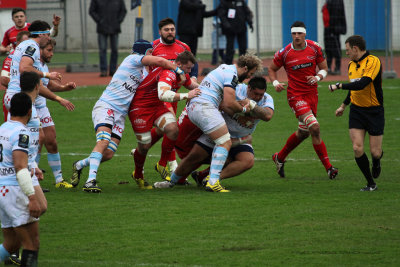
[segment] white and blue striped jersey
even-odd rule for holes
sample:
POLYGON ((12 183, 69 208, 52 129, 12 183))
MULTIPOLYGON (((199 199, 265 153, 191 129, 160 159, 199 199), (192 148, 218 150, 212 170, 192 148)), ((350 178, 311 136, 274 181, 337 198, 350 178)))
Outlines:
MULTIPOLYGON (((256 119, 249 114, 237 113, 232 117, 225 113, 222 114, 224 118, 230 134, 234 138, 240 138, 252 134, 255 130, 257 125, 260 121, 260 119, 256 119)), ((263 98, 257 102, 257 105, 264 108, 268 107, 274 110, 274 104, 273 99, 268 93, 264 93, 263 98)), ((247 84, 239 84, 236 88, 236 100, 242 100, 248 98, 247 91, 247 84)))
POLYGON ((10 71, 10 81, 7 90, 18 92, 21 92, 20 85, 20 73, 19 68, 22 57, 26 56, 30 57, 33 61, 33 65, 36 69, 40 70, 41 66, 40 57, 40 50, 38 45, 33 39, 29 39, 24 41, 17 46, 13 55, 10 71))
POLYGON ((39 135, 40 119, 36 109, 34 105, 32 105, 32 113, 31 118, 27 124, 28 125, 26 125, 30 133, 29 151, 29 155, 28 162, 29 168, 33 168, 36 164, 35 160, 38 152, 39 142, 39 135))
POLYGON ((13 159, 12 155, 13 151, 20 150, 28 153, 30 138, 29 130, 27 129, 25 125, 19 122, 11 120, 9 120, 0 126, 0 186, 17 186, 19 185, 16 179, 16 171, 14 166, 13 159))
POLYGON ((132 100, 135 94, 137 88, 144 79, 144 66, 141 62, 144 56, 142 55, 137 55, 133 54, 126 57, 118 68, 116 72, 113 76, 111 81, 101 96, 99 100, 104 102, 110 105, 114 109, 118 111, 124 115, 128 114, 129 107, 132 100))
POLYGON ((212 103, 218 108, 223 98, 224 87, 230 87, 235 89, 238 83, 238 79, 237 70, 235 65, 230 65, 222 64, 216 69, 212 71, 204 78, 199 87, 201 91, 201 95, 190 100, 195 103, 212 103))
MULTIPOLYGON (((35 107, 38 108, 42 108, 46 107, 46 98, 42 96, 38 95, 35 101, 35 107)), ((47 64, 41 62, 41 66, 40 71, 45 72, 49 72, 49 70, 47 64)), ((48 78, 41 78, 43 84, 46 88, 48 86, 49 80, 48 78)))

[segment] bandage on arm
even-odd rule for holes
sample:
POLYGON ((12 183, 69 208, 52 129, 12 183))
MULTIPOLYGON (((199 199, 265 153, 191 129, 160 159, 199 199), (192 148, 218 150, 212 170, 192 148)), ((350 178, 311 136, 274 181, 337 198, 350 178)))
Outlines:
POLYGON ((35 194, 35 192, 32 183, 32 179, 29 170, 26 168, 19 170, 16 175, 16 177, 20 187, 24 194, 28 196, 28 197, 35 194))
POLYGON ((161 101, 168 102, 175 102, 179 100, 181 99, 175 99, 176 93, 172 91, 171 90, 171 86, 168 84, 164 82, 158 82, 158 97, 161 101))

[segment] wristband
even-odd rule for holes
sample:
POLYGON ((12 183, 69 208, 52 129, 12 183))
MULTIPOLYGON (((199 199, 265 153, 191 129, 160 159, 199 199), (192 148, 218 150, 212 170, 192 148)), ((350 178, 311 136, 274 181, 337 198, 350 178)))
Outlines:
POLYGON ((322 75, 323 78, 326 78, 327 74, 327 73, 328 72, 323 69, 321 70, 316 74, 318 74, 322 75))
POLYGON ((321 78, 317 75, 315 76, 314 76, 317 80, 317 82, 321 80, 321 78))
POLYGON ((183 100, 188 98, 188 93, 180 93, 180 100, 183 100))
POLYGON ((249 104, 250 110, 252 110, 256 107, 257 103, 253 100, 250 100, 249 104))
POLYGON ((242 113, 246 113, 247 110, 245 106, 244 108, 243 106, 242 113))
POLYGON ((182 71, 178 66, 175 70, 175 73, 179 75, 183 75, 184 73, 183 69, 182 71))
POLYGON ((336 85, 337 89, 342 89, 339 87, 340 85, 339 81, 338 83, 334 84, 336 85))
POLYGON ((280 83, 278 80, 274 80, 273 83, 274 88, 275 87, 279 85, 280 83))
POLYGON ((47 78, 47 72, 43 72, 43 78, 47 78))
POLYGON ((34 188, 33 188, 31 175, 27 168, 26 168, 19 170, 16 175, 17 180, 20 187, 22 191, 26 196, 30 196, 34 194, 35 194, 34 188))

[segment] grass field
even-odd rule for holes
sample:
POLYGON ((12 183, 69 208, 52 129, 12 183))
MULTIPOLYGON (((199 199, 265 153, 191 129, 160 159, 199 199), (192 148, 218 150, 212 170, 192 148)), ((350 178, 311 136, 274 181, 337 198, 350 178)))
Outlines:
MULTIPOLYGON (((222 194, 209 193, 199 189, 195 185, 164 190, 140 191, 129 176, 133 168, 133 161, 129 153, 136 144, 128 119, 123 139, 114 159, 100 166, 98 177, 103 194, 91 194, 82 192, 81 187, 87 176, 87 169, 78 188, 71 190, 55 190, 53 178, 44 152, 40 167, 46 170, 46 177, 41 186, 51 189, 46 195, 48 202, 48 211, 40 220, 41 249, 39 255, 39 266, 396 266, 400 266, 400 160, 399 130, 400 126, 400 108, 397 102, 400 98, 400 80, 384 80, 384 88, 386 125, 383 146, 385 154, 382 160, 383 170, 377 182, 379 190, 372 192, 359 192, 366 183, 355 163, 347 128, 348 109, 343 117, 337 119, 333 113, 345 97, 345 91, 328 92, 327 83, 321 83, 318 115, 323 140, 326 144, 331 161, 340 171, 336 180, 329 180, 312 147, 310 140, 306 141, 290 154, 285 168, 287 179, 278 178, 270 156, 282 147, 287 138, 296 128, 297 123, 286 102, 285 93, 278 94, 269 88, 268 92, 275 98, 275 115, 269 123, 260 123, 253 137, 256 161, 254 167, 246 173, 222 182, 232 193, 222 194), (118 184, 127 180, 129 184, 118 184)), ((91 111, 104 87, 83 87, 71 92, 61 94, 76 105, 76 111, 68 112, 56 103, 48 103, 56 124, 60 152, 62 156, 64 176, 70 179, 72 162, 89 155, 95 143, 94 133, 91 118, 91 111)), ((151 150, 145 166, 145 178, 152 182, 160 180, 153 168, 160 154, 160 143, 151 150)), ((367 140, 366 153, 370 157, 367 140)))

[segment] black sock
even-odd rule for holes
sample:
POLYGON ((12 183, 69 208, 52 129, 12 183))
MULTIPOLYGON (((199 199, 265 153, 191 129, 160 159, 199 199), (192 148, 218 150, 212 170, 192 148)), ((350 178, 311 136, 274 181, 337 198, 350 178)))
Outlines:
POLYGON ((378 158, 376 158, 372 157, 373 163, 373 167, 375 167, 375 168, 380 166, 380 160, 383 156, 383 152, 382 150, 381 156, 378 158))
POLYGON ((21 267, 37 267, 37 265, 38 251, 26 250, 25 248, 22 252, 21 263, 21 267))
POLYGON ((371 171, 369 165, 369 160, 366 154, 364 153, 361 157, 357 158, 355 158, 355 160, 358 166, 364 175, 368 183, 368 186, 372 186, 376 185, 372 177, 371 171))

